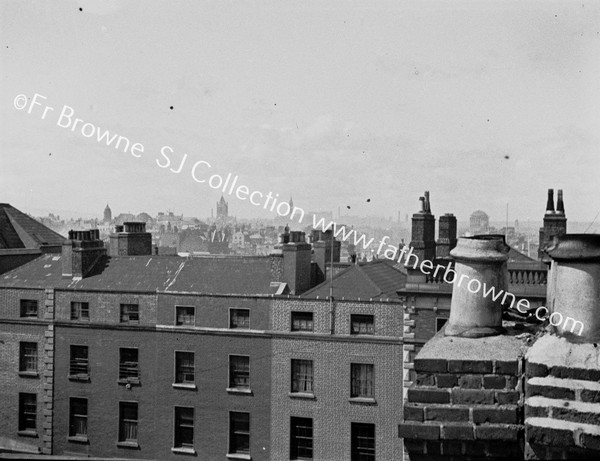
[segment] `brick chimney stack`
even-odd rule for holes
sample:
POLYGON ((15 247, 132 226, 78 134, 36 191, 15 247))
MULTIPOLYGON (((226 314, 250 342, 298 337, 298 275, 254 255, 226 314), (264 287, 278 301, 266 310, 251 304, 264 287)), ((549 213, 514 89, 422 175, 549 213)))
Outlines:
POLYGON ((429 191, 426 191, 424 196, 420 197, 421 205, 421 211, 412 215, 412 229, 410 246, 413 250, 413 254, 417 256, 420 261, 428 260, 433 262, 436 258, 435 227, 435 217, 431 212, 431 208, 429 195, 429 191))
POLYGON ((305 233, 298 231, 289 231, 289 227, 287 225, 283 233, 279 235, 279 243, 275 245, 274 250, 271 255, 271 273, 273 282, 286 282, 292 294, 298 295, 311 288, 311 266, 312 246, 305 241, 305 233))
POLYGON ((447 213, 439 218, 439 222, 438 239, 436 249, 436 258, 448 258, 452 249, 457 245, 457 219, 452 213, 447 213))
POLYGON ((539 231, 539 240, 538 259, 547 262, 551 261, 544 250, 552 244, 554 237, 567 234, 567 219, 565 213, 562 190, 558 190, 558 197, 556 211, 554 205, 554 198, 553 190, 549 188, 546 210, 543 221, 543 226, 539 231))
POLYGON ((122 225, 116 225, 114 233, 110 234, 109 256, 131 256, 152 255, 152 237, 150 233, 146 231, 146 223, 142 222, 127 222, 122 225))
POLYGON ((98 228, 84 231, 78 230, 79 231, 70 230, 68 233, 68 239, 63 243, 61 256, 62 262, 62 273, 63 277, 83 278, 88 274, 100 257, 106 255, 106 249, 100 237, 98 228))

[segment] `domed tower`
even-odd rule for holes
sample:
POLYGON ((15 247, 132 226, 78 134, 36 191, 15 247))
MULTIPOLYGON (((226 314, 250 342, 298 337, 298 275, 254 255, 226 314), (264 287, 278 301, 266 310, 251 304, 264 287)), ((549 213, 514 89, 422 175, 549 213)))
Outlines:
POLYGON ((107 224, 110 224, 112 220, 112 212, 108 204, 107 204, 105 209, 104 211, 104 215, 103 222, 107 224))

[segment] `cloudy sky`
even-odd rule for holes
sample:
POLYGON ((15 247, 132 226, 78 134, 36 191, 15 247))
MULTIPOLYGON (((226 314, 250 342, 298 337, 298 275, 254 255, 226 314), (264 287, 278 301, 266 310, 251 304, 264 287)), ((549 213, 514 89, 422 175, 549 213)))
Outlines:
MULTIPOLYGON (((207 216, 221 193, 191 176, 192 164, 203 160, 196 177, 233 174, 250 189, 289 198, 306 210, 335 210, 351 206, 352 214, 396 216, 418 211, 421 192, 431 190, 433 214, 453 212, 463 221, 475 209, 483 209, 494 219, 503 221, 507 202, 511 219, 539 219, 543 213, 547 187, 564 188, 568 219, 591 222, 600 209, 600 4, 589 2, 524 2, 280 1, 101 1, 1 1, 0 200, 30 213, 59 212, 99 217, 107 201, 115 213, 172 211, 200 217, 207 216), (145 146, 139 157, 86 137, 80 128, 86 122, 86 135, 97 129, 119 134, 145 146), (61 111, 66 104, 81 121, 76 128, 59 126, 61 111), (15 98, 22 94, 30 98, 37 92, 41 105, 15 109, 15 98), (159 151, 169 145, 170 167, 159 151), (53 107, 42 120, 44 106, 53 107)), ((230 213, 244 217, 269 215, 245 201, 229 196, 230 213)))

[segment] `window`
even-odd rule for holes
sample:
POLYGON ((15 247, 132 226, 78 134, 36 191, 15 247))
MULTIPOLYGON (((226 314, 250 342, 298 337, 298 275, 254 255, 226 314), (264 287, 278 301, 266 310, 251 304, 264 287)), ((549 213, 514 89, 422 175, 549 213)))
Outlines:
POLYGON ((361 315, 355 314, 351 316, 351 334, 357 335, 361 334, 368 335, 374 335, 374 315, 361 315))
POLYGON ((437 317, 436 320, 436 331, 438 331, 443 328, 443 327, 446 323, 448 319, 447 318, 443 318, 437 317))
POLYGON ((313 422, 312 418, 291 417, 290 428, 290 459, 295 460, 308 460, 313 459, 313 422))
POLYGON ((313 393, 313 360, 308 360, 292 359, 291 363, 292 369, 292 376, 291 381, 292 385, 291 392, 308 393, 313 393))
POLYGON ((28 373, 33 373, 37 374, 38 364, 38 347, 37 343, 33 342, 20 342, 20 349, 19 372, 28 373))
POLYGON ((250 309, 243 309, 231 308, 230 311, 230 323, 229 327, 233 329, 235 328, 240 329, 250 329, 250 309))
POLYGON ((71 302, 71 320, 84 320, 89 321, 89 303, 85 302, 71 302))
POLYGON ((88 400, 85 398, 70 398, 69 415, 69 437, 83 438, 87 439, 87 429, 88 407, 88 400))
POLYGON ((139 323, 139 304, 121 304, 120 307, 121 323, 139 323))
POLYGON ((19 393, 19 416, 18 429, 19 431, 36 432, 37 406, 37 398, 36 394, 26 393, 19 393))
POLYGON ((356 398, 374 398, 374 364, 359 364, 353 363, 351 366, 351 397, 356 398))
POLYGON ((375 424, 351 423, 351 461, 375 461, 375 424))
POLYGON ((130 383, 133 382, 139 383, 140 372, 138 358, 138 348, 120 348, 119 375, 119 380, 130 383))
POLYGON ((119 442, 132 443, 137 444, 138 422, 138 402, 119 402, 119 442))
POLYGON ((239 412, 230 412, 229 441, 229 454, 250 454, 250 417, 249 413, 239 412))
POLYGON ((236 389, 250 389, 249 376, 249 356, 239 356, 233 355, 229 357, 229 367, 230 373, 229 388, 236 389))
POLYGON ((292 324, 292 328, 291 326, 292 331, 308 331, 313 332, 313 312, 292 312, 291 314, 292 324))
POLYGON ((176 371, 175 374, 175 383, 189 384, 193 384, 195 380, 195 376, 194 352, 186 352, 176 351, 175 354, 176 371))
POLYGON ((175 448, 184 448, 193 449, 194 429, 194 409, 187 407, 175 407, 175 448))
POLYGON ((37 318, 38 314, 38 300, 29 300, 21 299, 20 302, 20 317, 28 317, 37 318))
POLYGON ((189 306, 176 306, 176 325, 188 325, 195 326, 195 307, 189 306))
POLYGON ((69 378, 76 379, 87 379, 89 375, 88 346, 72 345, 70 347, 70 359, 69 378))

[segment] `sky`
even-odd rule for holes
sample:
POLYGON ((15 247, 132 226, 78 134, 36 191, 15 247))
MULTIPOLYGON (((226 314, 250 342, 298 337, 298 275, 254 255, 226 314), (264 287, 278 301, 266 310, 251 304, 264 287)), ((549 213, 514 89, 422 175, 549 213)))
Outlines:
MULTIPOLYGON (((429 189, 433 214, 454 213, 463 223, 474 210, 484 209, 492 220, 503 221, 509 203, 509 219, 542 219, 548 188, 564 189, 567 218, 590 223, 600 211, 600 2, 561 2, 306 1, 15 1, 1 0, 0 199, 34 215, 53 213, 99 218, 108 202, 115 214, 168 211, 201 218, 209 216, 222 192, 194 179, 207 180, 211 174, 238 176, 237 185, 287 200, 306 210, 330 210, 357 215, 403 216, 420 210, 418 197, 429 189), (143 146, 143 151, 118 149, 97 140, 97 131, 115 133, 143 146), (25 95, 23 108, 17 109, 19 95, 25 95)), ((260 207, 226 194, 231 214, 246 218, 275 216, 260 207)))

